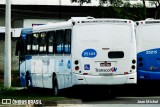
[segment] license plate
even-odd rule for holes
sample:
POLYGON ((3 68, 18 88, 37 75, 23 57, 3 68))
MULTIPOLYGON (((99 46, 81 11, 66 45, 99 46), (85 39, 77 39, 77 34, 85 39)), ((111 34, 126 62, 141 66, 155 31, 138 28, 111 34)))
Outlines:
POLYGON ((114 74, 112 73, 99 73, 100 76, 112 76, 114 74))
POLYGON ((111 63, 104 62, 106 63, 100 63, 100 67, 110 67, 111 65, 111 63))

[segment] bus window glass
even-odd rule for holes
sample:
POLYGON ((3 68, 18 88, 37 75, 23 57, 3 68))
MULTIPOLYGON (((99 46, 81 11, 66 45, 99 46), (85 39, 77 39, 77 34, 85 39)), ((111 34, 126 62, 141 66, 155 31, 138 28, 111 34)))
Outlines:
POLYGON ((31 54, 31 50, 32 40, 32 35, 31 34, 27 34, 26 38, 27 36, 26 41, 26 51, 27 53, 25 54, 31 54))
POLYGON ((64 47, 64 53, 66 54, 70 54, 71 52, 71 29, 67 29, 65 30, 65 34, 64 47))
POLYGON ((62 30, 57 30, 56 33, 56 54, 62 54, 63 52, 63 46, 64 42, 63 44, 64 40, 64 31, 62 30))
POLYGON ((55 31, 51 31, 47 33, 48 39, 47 44, 48 42, 48 54, 54 54, 55 52, 55 47, 54 49, 55 43, 55 31))
POLYGON ((34 36, 33 37, 32 42, 33 40, 32 47, 32 54, 38 54, 38 39, 39 35, 40 34, 36 33, 32 35, 34 36))
POLYGON ((39 49, 39 53, 41 54, 45 54, 46 52, 46 33, 41 33, 40 36, 39 49))
POLYGON ((20 56, 24 56, 26 54, 25 50, 26 52, 25 47, 26 41, 23 39, 21 39, 20 42, 19 46, 20 44, 19 48, 20 46, 20 56))

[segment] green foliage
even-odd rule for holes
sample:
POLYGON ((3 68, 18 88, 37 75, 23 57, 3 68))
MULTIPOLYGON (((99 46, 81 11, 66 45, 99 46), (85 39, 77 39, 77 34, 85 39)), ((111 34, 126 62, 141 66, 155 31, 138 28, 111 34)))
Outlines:
POLYGON ((108 3, 110 3, 111 5, 120 4, 122 3, 122 0, 101 0, 99 1, 103 4, 108 3))
MULTIPOLYGON (((100 0, 99 13, 98 10, 94 13, 98 14, 98 17, 102 17, 117 18, 127 19, 136 20, 140 20, 144 19, 144 14, 141 13, 144 13, 143 5, 141 4, 131 4, 130 5, 129 0, 124 0, 126 1, 122 0, 100 0)), ((92 1, 90 0, 72 0, 72 2, 81 2, 81 4, 85 3, 89 3, 92 1)))
MULTIPOLYGON (((20 75, 18 70, 13 71, 10 73, 12 74, 11 78, 12 76, 11 81, 11 86, 14 87, 19 87, 20 85, 20 80, 19 75, 20 75)), ((4 81, 4 77, 3 79, 4 75, 4 72, 1 72, 0 70, 0 89, 4 88, 4 82, 3 84, 4 81)))
POLYGON ((0 88, 3 87, 3 82, 0 82, 0 88))
POLYGON ((135 4, 133 5, 131 4, 127 1, 123 2, 122 0, 115 0, 111 2, 110 0, 102 0, 103 2, 101 3, 105 3, 109 2, 111 5, 108 7, 104 7, 103 5, 103 9, 101 6, 101 11, 102 17, 117 18, 127 19, 136 20, 142 20, 143 18, 143 5, 141 4, 135 4))
POLYGON ((155 6, 154 18, 157 19, 159 19, 160 17, 160 0, 149 0, 150 4, 153 6, 155 6))
POLYGON ((71 0, 72 3, 77 2, 81 4, 79 5, 83 5, 83 3, 91 3, 91 0, 71 0))

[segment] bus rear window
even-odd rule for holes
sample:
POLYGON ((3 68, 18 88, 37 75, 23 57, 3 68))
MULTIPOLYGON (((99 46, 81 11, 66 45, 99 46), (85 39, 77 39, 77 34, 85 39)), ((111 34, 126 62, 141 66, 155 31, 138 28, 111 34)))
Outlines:
POLYGON ((111 51, 113 52, 109 52, 108 55, 109 58, 123 58, 124 56, 124 52, 120 51, 111 51))

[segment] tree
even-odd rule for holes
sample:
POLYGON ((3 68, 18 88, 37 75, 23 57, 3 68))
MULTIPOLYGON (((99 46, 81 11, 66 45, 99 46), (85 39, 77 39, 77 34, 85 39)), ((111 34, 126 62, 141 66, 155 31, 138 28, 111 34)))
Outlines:
POLYGON ((80 7, 81 5, 82 7, 83 3, 91 3, 91 0, 71 0, 72 3, 76 2, 80 3, 80 7))
POLYGON ((160 0, 149 0, 151 4, 155 6, 155 13, 154 17, 155 19, 160 18, 160 12, 159 14, 160 8, 160 0))
MULTIPOLYGON (((102 14, 98 17, 102 17, 117 18, 128 19, 137 20, 141 20, 145 17, 142 17, 145 15, 141 13, 143 13, 143 9, 142 5, 138 4, 133 4, 135 5, 130 4, 129 0, 124 0, 126 1, 122 0, 99 0, 99 2, 100 6, 99 4, 100 9, 99 13, 102 14)), ((72 0, 72 2, 81 2, 81 5, 83 5, 83 3, 88 3, 90 2, 91 4, 91 0, 72 0)))
POLYGON ((142 0, 143 4, 143 8, 144 10, 143 15, 144 13, 144 19, 146 19, 146 5, 145 0, 142 0))
POLYGON ((119 6, 124 3, 122 1, 124 0, 99 0, 100 2, 100 4, 109 4, 111 6, 119 6))

